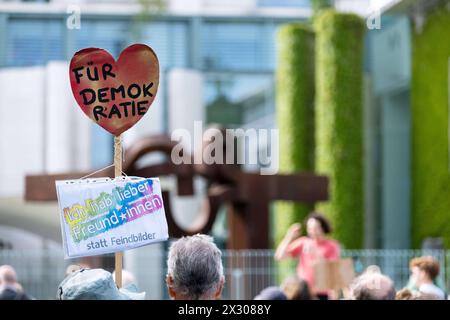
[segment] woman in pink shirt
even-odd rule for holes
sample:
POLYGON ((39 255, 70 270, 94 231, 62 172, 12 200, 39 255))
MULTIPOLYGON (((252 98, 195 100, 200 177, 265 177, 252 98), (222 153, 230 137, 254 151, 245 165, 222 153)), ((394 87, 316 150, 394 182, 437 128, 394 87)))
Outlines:
POLYGON ((299 259, 297 267, 297 274, 299 278, 306 280, 314 294, 321 298, 330 295, 326 292, 316 292, 314 285, 314 267, 315 263, 321 260, 335 260, 339 258, 340 254, 340 247, 337 241, 325 237, 331 232, 331 227, 327 219, 321 214, 313 212, 306 219, 307 236, 299 237, 301 228, 301 224, 297 223, 291 226, 288 230, 284 238, 279 245, 275 254, 275 259, 279 261, 289 257, 293 257, 299 259))

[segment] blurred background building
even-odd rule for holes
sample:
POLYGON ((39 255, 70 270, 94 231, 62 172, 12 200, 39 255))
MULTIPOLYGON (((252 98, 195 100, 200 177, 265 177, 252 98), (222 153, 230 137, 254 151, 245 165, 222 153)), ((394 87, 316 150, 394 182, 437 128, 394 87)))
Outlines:
MULTIPOLYGON (((85 117, 78 109, 71 93, 68 78, 68 62, 76 51, 88 47, 102 47, 116 57, 129 44, 140 42, 150 45, 157 52, 161 68, 161 80, 157 97, 145 118, 123 135, 125 147, 141 136, 160 133, 168 133, 177 128, 193 129, 193 120, 245 128, 276 128, 275 105, 276 34, 282 24, 309 20, 313 13, 308 0, 265 0, 75 1, 55 0, 51 1, 0 1, 0 249, 60 251, 61 237, 56 203, 25 203, 23 199, 25 175, 99 169, 112 163, 112 137, 85 117), (66 20, 80 9, 81 24, 79 29, 69 29, 66 20)), ((448 1, 392 0, 336 0, 334 4, 337 11, 358 13, 367 24, 364 42, 364 117, 363 121, 364 159, 364 249, 399 249, 420 248, 424 239, 449 237, 450 190, 448 121, 449 63, 450 51, 447 43, 450 17, 448 1)), ((127 252, 124 266, 137 273, 138 279, 146 279, 141 257, 161 254, 161 246, 156 245, 127 252)), ((182 223, 188 224, 197 211, 204 186, 204 181, 197 181, 199 196, 193 199, 176 199, 173 209, 182 223)), ((54 258, 35 255, 35 276, 54 258)), ((220 218, 214 232, 219 241, 226 241, 226 227, 220 218)), ((153 279, 141 286, 148 289, 164 287, 163 279, 153 279)), ((162 257, 148 262, 148 269, 164 270, 162 257)), ((164 297, 163 289, 149 293, 151 298, 164 297)), ((62 262, 54 267, 62 272, 66 264, 62 262)), ((173 181, 166 180, 166 188, 173 188, 173 181)), ((437 246, 450 243, 444 238, 437 246)))
MULTIPOLYGON (((274 109, 275 36, 279 25, 308 18, 311 13, 308 1, 148 1, 149 7, 142 6, 147 1, 1 1, 0 6, 0 33, 1 133, 4 138, 0 143, 1 164, 0 203, 0 245, 4 248, 30 251, 60 249, 61 238, 56 203, 27 203, 23 202, 25 175, 99 169, 112 163, 112 136, 88 120, 78 109, 71 93, 67 74, 68 62, 76 51, 86 47, 98 47, 106 49, 116 58, 127 45, 137 42, 146 43, 154 49, 160 61, 161 79, 157 97, 146 117, 124 135, 125 148, 135 139, 149 134, 168 133, 177 128, 185 128, 193 132, 193 120, 201 120, 205 123, 220 123, 230 127, 272 128, 275 124, 273 119, 274 109), (77 5, 81 14, 81 29, 69 29, 66 24, 68 17, 74 12, 68 12, 69 5, 77 5), (20 123, 10 121, 12 117, 20 119, 20 123)), ((153 269, 161 271, 165 261, 159 254, 162 246, 154 245, 125 253, 125 267, 136 273, 138 279, 146 279, 144 275, 153 269), (141 268, 144 255, 158 256, 145 268, 141 268)), ((204 183, 196 181, 199 195, 193 199, 176 199, 172 204, 181 224, 189 224, 199 207, 204 183)), ((157 283, 139 283, 144 288, 153 289, 155 285, 160 289, 149 294, 151 298, 161 298, 163 281, 158 272, 157 283)), ((222 217, 218 223, 216 237, 225 239, 222 217)), ((35 263, 45 269, 44 259, 37 255, 35 263)), ((166 188, 173 188, 173 181, 164 181, 166 188)), ((23 276, 28 266, 23 265, 23 276)), ((59 265, 60 272, 65 263, 59 265)))

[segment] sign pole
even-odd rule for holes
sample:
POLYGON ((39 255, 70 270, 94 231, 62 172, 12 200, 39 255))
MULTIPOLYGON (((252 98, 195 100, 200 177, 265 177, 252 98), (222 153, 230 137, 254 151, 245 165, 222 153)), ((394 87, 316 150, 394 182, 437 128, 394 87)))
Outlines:
MULTIPOLYGON (((122 147, 120 134, 127 130, 137 123, 147 112, 155 97, 159 83, 159 61, 154 51, 145 44, 133 44, 123 50, 116 62, 113 56, 104 49, 96 48, 85 48, 75 53, 70 62, 69 71, 71 88, 75 99, 83 112, 93 121, 114 136, 114 162, 116 178, 122 176, 122 147), (118 108, 123 103, 130 108, 118 108), (114 95, 122 89, 122 95, 114 95)), ((123 251, 115 253, 115 271, 117 287, 122 287, 122 271, 123 251)), ((133 223, 134 228, 138 229, 139 223, 133 223)), ((131 221, 123 218, 122 222, 127 223, 131 221)), ((122 250, 133 247, 128 244, 122 250)), ((152 239, 139 240, 146 241, 150 243, 152 239)), ((128 203, 129 198, 125 197, 124 201, 128 203)), ((151 225, 150 220, 142 218, 146 221, 151 225)), ((141 193, 148 192, 144 188, 141 193)), ((112 248, 110 252, 115 252, 112 248)), ((157 182, 159 188, 159 180, 157 182)), ((123 213, 123 217, 127 216, 123 213)))
MULTIPOLYGON (((114 136, 114 159, 115 177, 119 177, 122 176, 122 152, 121 135, 117 136, 114 136)), ((122 279, 123 257, 123 252, 115 252, 115 281, 118 288, 122 288, 122 279)))

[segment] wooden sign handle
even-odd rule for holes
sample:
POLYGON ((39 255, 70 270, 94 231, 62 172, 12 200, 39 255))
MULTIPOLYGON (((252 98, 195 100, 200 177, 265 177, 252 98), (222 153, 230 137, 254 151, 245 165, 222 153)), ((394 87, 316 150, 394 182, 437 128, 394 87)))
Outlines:
MULTIPOLYGON (((122 152, 121 135, 117 136, 114 136, 114 159, 115 177, 120 177, 122 174, 122 152)), ((122 279, 123 257, 123 252, 115 252, 115 281, 118 288, 122 288, 122 279)))

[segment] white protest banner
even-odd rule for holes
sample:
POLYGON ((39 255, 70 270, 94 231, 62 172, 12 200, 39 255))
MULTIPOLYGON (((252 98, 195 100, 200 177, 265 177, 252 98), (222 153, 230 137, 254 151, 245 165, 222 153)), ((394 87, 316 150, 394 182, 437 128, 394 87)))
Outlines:
POLYGON ((62 235, 66 259, 71 258, 116 252, 138 247, 156 242, 168 240, 168 228, 162 198, 159 178, 120 177, 115 179, 103 178, 76 180, 56 181, 56 186, 59 206, 62 235))

